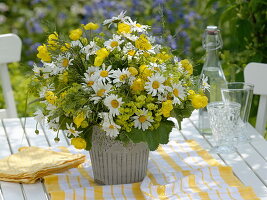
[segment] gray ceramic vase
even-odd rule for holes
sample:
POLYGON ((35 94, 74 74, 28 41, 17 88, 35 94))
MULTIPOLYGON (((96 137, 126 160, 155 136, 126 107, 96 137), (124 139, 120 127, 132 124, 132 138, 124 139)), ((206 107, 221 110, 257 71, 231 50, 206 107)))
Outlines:
POLYGON ((99 127, 95 126, 93 129, 92 142, 92 147, 90 151, 90 155, 94 177, 95 182, 99 184, 105 185, 124 184, 142 181, 146 175, 149 153, 149 149, 147 143, 142 142, 140 143, 131 143, 125 144, 119 141, 116 141, 112 138, 107 136, 99 127))

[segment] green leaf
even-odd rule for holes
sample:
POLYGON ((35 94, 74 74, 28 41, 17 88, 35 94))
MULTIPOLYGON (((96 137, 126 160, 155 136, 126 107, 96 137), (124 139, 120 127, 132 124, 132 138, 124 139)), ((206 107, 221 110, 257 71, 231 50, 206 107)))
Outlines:
POLYGON ((158 148, 159 144, 167 144, 169 140, 169 135, 174 124, 170 121, 162 121, 160 127, 159 125, 158 129, 153 130, 149 130, 143 131, 139 129, 131 129, 133 130, 129 133, 126 133, 129 138, 135 143, 142 142, 147 142, 149 149, 152 151, 156 150, 158 148))
POLYGON ((222 14, 219 21, 220 26, 222 26, 222 24, 223 24, 227 21, 231 20, 233 17, 234 16, 236 15, 236 9, 237 5, 235 4, 231 6, 226 9, 222 14))

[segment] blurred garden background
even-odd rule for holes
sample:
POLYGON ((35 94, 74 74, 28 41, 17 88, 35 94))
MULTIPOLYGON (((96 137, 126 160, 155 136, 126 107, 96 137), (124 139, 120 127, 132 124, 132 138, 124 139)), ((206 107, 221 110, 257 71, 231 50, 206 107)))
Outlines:
MULTIPOLYGON (((34 111, 34 105, 29 105, 25 114, 25 105, 27 94, 29 90, 28 85, 31 79, 33 63, 40 63, 36 56, 37 52, 37 47, 42 44, 50 33, 54 31, 67 34, 69 30, 89 22, 99 22, 103 20, 117 15, 123 10, 127 11, 127 15, 141 23, 150 25, 154 34, 159 42, 167 44, 172 48, 174 54, 181 58, 189 58, 194 64, 194 74, 199 76, 204 60, 205 52, 202 46, 202 35, 207 25, 217 25, 221 30, 224 45, 220 53, 222 66, 226 77, 228 81, 243 81, 243 70, 246 64, 250 62, 260 62, 267 63, 267 2, 264 0, 227 0, 221 1, 205 0, 122 0, 38 0, 0 0, 0 34, 11 33, 17 34, 23 40, 22 59, 20 63, 14 63, 9 65, 10 74, 19 116, 31 116, 34 111)), ((251 113, 250 122, 254 125, 257 111, 258 98, 255 96, 251 113)), ((4 107, 3 95, 0 88, 0 108, 4 107)), ((28 101, 34 98, 30 96, 28 101)))

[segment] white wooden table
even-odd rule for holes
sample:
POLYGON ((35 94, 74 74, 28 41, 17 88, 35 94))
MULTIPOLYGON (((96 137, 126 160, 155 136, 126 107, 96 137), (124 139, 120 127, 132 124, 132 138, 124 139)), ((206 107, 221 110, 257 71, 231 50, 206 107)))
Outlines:
MULTIPOLYGON (((252 139, 253 139, 251 143, 238 147, 238 152, 227 155, 228 154, 220 155, 213 155, 218 161, 232 167, 235 174, 245 185, 253 187, 257 195, 262 199, 267 200, 267 143, 263 138, 251 125, 249 128, 249 133, 252 139)), ((68 146, 69 142, 63 134, 60 134, 60 142, 56 144, 54 141, 55 134, 56 133, 45 128, 39 128, 40 132, 38 136, 35 133, 35 126, 36 124, 33 118, 27 118, 25 129, 23 128, 24 118, 20 119, 16 118, 14 119, 5 119, 0 122, 0 158, 2 158, 16 152, 19 147, 24 146, 42 146, 46 147, 51 146, 68 146)), ((35 184, 19 184, 0 181, 0 200, 47 200, 49 197, 42 182, 39 182, 35 184)), ((211 138, 200 135, 195 125, 197 121, 197 116, 195 112, 190 119, 185 119, 182 124, 182 130, 173 129, 169 139, 174 140, 183 140, 192 139, 198 142, 203 148, 207 149, 211 147, 213 143, 211 138)))

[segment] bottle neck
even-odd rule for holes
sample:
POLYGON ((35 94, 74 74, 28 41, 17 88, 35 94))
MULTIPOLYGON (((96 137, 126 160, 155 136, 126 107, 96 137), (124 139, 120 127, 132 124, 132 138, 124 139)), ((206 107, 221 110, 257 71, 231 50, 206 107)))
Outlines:
POLYGON ((214 67, 220 67, 218 52, 217 50, 206 50, 205 66, 214 67))

